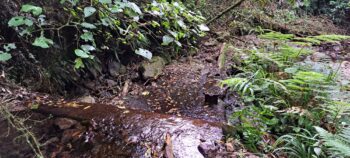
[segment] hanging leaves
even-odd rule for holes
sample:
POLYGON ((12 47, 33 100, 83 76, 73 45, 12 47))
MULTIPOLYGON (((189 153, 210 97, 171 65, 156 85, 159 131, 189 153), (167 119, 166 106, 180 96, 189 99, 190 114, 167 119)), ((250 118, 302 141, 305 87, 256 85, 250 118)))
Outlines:
POLYGON ((12 18, 11 18, 9 22, 8 21, 8 26, 11 27, 17 27, 25 24, 24 18, 25 19, 23 16, 17 16, 12 18))
POLYGON ((80 49, 77 49, 74 51, 77 56, 83 58, 89 58, 89 56, 88 52, 85 51, 80 49))
POLYGON ((29 12, 36 16, 39 16, 43 11, 41 7, 33 6, 34 5, 25 4, 27 5, 23 5, 20 11, 22 12, 29 13, 29 12))
POLYGON ((53 41, 52 40, 45 37, 43 36, 39 36, 41 37, 36 38, 34 42, 33 41, 32 45, 43 48, 49 48, 51 44, 52 45, 53 45, 53 41))
POLYGON ((2 52, 1 50, 0 53, 0 62, 4 62, 12 58, 11 54, 2 52))
POLYGON ((96 29, 97 27, 93 24, 85 22, 84 22, 80 24, 82 27, 89 29, 96 29))
POLYGON ((148 50, 142 48, 138 48, 140 49, 135 50, 135 53, 144 57, 150 60, 152 59, 152 53, 148 50))
POLYGON ((94 14, 96 11, 97 10, 93 7, 85 7, 84 10, 84 14, 85 18, 90 16, 94 14))

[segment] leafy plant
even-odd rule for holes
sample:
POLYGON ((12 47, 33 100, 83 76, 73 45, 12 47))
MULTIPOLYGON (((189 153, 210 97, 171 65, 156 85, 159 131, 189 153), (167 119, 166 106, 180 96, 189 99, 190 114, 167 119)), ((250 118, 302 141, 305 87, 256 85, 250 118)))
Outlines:
POLYGON ((317 139, 315 135, 314 135, 310 132, 306 130, 302 130, 301 134, 287 134, 282 136, 278 138, 274 144, 274 149, 273 153, 277 154, 282 156, 284 154, 292 158, 310 158, 319 157, 322 155, 321 150, 318 146, 314 146, 314 145, 317 141, 317 139))
POLYGON ((343 128, 340 132, 339 134, 334 134, 330 133, 324 129, 320 127, 315 126, 315 128, 321 138, 322 142, 320 143, 327 148, 326 149, 330 154, 333 157, 349 157, 350 155, 350 128, 348 127, 343 128))
POLYGON ((14 43, 10 43, 8 44, 4 44, 3 47, 3 51, 0 50, 0 62, 4 62, 7 61, 12 58, 12 55, 10 53, 11 50, 13 50, 17 48, 15 44, 14 43))
POLYGON ((75 64, 75 68, 79 68, 84 67, 84 60, 92 60, 96 56, 96 52, 111 52, 118 57, 122 51, 132 51, 141 56, 151 60, 153 53, 160 53, 166 56, 173 56, 172 52, 177 52, 181 49, 186 48, 194 48, 195 41, 198 37, 203 36, 205 31, 209 31, 208 27, 204 25, 205 18, 189 10, 181 2, 168 2, 163 0, 155 1, 140 5, 129 1, 94 0, 90 1, 88 5, 82 1, 78 0, 71 1, 61 0, 63 11, 71 17, 64 23, 58 26, 47 23, 45 19, 44 11, 41 7, 29 4, 23 5, 20 11, 20 15, 9 20, 8 25, 16 30, 21 37, 27 41, 31 41, 32 45, 42 48, 49 48, 56 44, 62 44, 53 39, 57 38, 51 35, 49 39, 48 33, 53 31, 57 33, 59 39, 62 38, 61 33, 64 28, 72 28, 76 30, 76 46, 73 53, 76 55, 75 64), (103 41, 96 41, 97 38, 105 40, 103 41), (40 31, 40 36, 35 33, 40 31), (32 36, 37 36, 33 41, 32 36), (89 48, 88 50, 81 47, 89 48), (165 49, 169 51, 162 51, 165 49))

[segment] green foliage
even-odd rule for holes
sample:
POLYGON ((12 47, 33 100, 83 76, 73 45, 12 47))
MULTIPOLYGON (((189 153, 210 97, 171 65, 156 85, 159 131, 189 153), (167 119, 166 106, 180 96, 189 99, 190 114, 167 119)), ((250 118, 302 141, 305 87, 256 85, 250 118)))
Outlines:
POLYGON ((52 40, 47 38, 43 36, 39 36, 41 37, 37 37, 33 43, 32 45, 35 46, 43 48, 49 48, 51 44, 52 46, 53 42, 52 40))
POLYGON ((278 124, 278 119, 275 118, 272 110, 268 108, 262 107, 251 106, 238 111, 237 111, 232 114, 231 119, 235 120, 239 120, 239 124, 236 124, 235 128, 237 129, 236 137, 238 137, 242 139, 244 144, 251 150, 254 151, 258 151, 257 146, 258 143, 262 143, 261 140, 262 136, 266 134, 270 131, 271 127, 272 127, 278 124))
POLYGON ((31 13, 35 16, 40 16, 38 15, 42 14, 43 10, 41 7, 34 6, 32 5, 26 4, 24 5, 23 5, 20 11, 26 13, 31 13))
POLYGON ((110 52, 117 57, 122 52, 132 52, 148 59, 151 59, 153 53, 162 54, 166 56, 172 56, 182 49, 194 48, 197 38, 204 35, 204 32, 209 31, 208 27, 204 25, 205 18, 198 13, 193 12, 185 7, 181 2, 169 2, 161 0, 145 3, 141 5, 128 1, 117 1, 113 2, 110 0, 96 0, 90 1, 88 6, 84 1, 77 0, 71 1, 61 0, 64 14, 69 14, 70 18, 64 24, 56 25, 50 24, 45 22, 45 18, 44 11, 41 7, 29 4, 23 5, 19 15, 9 20, 8 25, 16 30, 21 38, 27 41, 31 41, 32 45, 42 48, 52 48, 53 45, 60 45, 61 43, 53 39, 62 38, 60 35, 64 28, 71 28, 76 29, 76 36, 81 38, 74 39, 77 46, 73 51, 76 56, 75 63, 75 68, 82 67, 87 60, 93 60, 97 52, 110 52), (81 48, 85 45, 90 45, 88 50, 81 48), (58 37, 52 36, 52 31, 57 33, 58 37), (41 32, 39 37, 36 32, 41 32), (104 39, 98 41, 95 39, 104 39))
POLYGON ((322 145, 326 147, 328 149, 326 149, 332 156, 333 157, 350 157, 350 128, 348 127, 343 128, 340 132, 339 134, 333 134, 324 129, 320 127, 315 126, 315 128, 321 138, 322 142, 322 145))
POLYGON ((291 158, 309 158, 320 157, 322 153, 320 153, 320 149, 321 150, 318 146, 314 146, 317 140, 313 135, 313 134, 306 130, 305 130, 299 134, 287 134, 282 136, 277 139, 273 146, 275 148, 273 152, 279 154, 277 153, 282 152, 287 155, 291 158))
POLYGON ((273 47, 268 47, 259 49, 255 49, 243 55, 246 59, 241 62, 243 72, 220 82, 220 86, 226 86, 240 95, 246 107, 233 113, 233 124, 238 127, 238 134, 235 136, 243 139, 246 146, 253 151, 270 152, 274 149, 273 153, 283 156, 285 153, 289 157, 327 157, 329 154, 325 152, 320 144, 316 144, 319 140, 313 127, 322 125, 335 130, 339 128, 340 124, 344 125, 348 124, 350 106, 346 103, 335 101, 330 98, 329 94, 335 86, 334 81, 333 74, 324 74, 308 70, 307 68, 302 68, 295 67, 295 63, 302 60, 302 56, 310 55, 313 51, 306 49, 294 47, 284 44, 278 44, 273 47), (275 145, 267 144, 263 141, 263 135, 273 134, 278 138, 275 145))
POLYGON ((10 43, 8 44, 4 44, 3 47, 3 51, 0 50, 0 62, 4 62, 7 61, 12 58, 12 55, 10 53, 11 50, 13 50, 17 48, 15 44, 14 43, 10 43))
POLYGON ((339 23, 347 23, 346 19, 347 19, 350 8, 348 0, 327 0, 329 1, 321 0, 322 1, 316 0, 307 0, 299 6, 298 10, 302 10, 306 12, 308 14, 320 15, 321 14, 325 15, 331 18, 334 22, 339 23))
POLYGON ((350 36, 340 35, 321 35, 317 36, 312 36, 301 38, 293 38, 293 40, 297 41, 301 41, 310 43, 314 45, 319 45, 323 42, 331 43, 336 42, 342 41, 343 40, 350 39, 350 36))
POLYGON ((264 39, 279 40, 289 40, 295 37, 294 36, 293 34, 283 34, 279 32, 272 32, 274 31, 270 32, 263 34, 262 34, 257 37, 264 39))

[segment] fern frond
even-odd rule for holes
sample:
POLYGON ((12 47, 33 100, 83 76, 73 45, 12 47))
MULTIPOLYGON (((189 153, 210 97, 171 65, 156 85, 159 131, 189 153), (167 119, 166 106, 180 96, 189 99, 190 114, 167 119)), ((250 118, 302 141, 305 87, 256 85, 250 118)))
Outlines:
POLYGON ((344 128, 341 132, 340 134, 333 134, 320 127, 315 126, 314 128, 315 128, 321 138, 324 143, 324 147, 325 145, 329 151, 331 155, 336 156, 346 157, 350 157, 350 127, 344 128))

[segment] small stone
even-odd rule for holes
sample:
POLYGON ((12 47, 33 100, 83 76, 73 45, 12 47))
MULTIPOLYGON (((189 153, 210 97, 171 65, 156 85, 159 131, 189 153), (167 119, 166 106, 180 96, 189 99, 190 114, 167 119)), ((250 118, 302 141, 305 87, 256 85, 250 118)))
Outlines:
POLYGON ((108 63, 108 70, 110 75, 114 77, 118 77, 120 74, 124 74, 126 71, 126 67, 120 63, 116 61, 112 61, 108 63))
POLYGON ((58 126, 61 130, 64 130, 70 128, 78 123, 77 122, 77 121, 71 119, 65 118, 57 118, 54 122, 54 124, 58 126))
POLYGON ((234 147, 233 147, 232 143, 226 143, 225 146, 226 146, 226 150, 229 152, 233 152, 234 151, 234 147))
POLYGON ((331 57, 330 56, 325 54, 326 53, 315 52, 317 53, 315 53, 311 56, 311 60, 316 62, 321 61, 327 61, 331 60, 331 57))
POLYGON ((204 42, 204 45, 207 46, 213 46, 217 45, 217 41, 214 39, 209 39, 208 41, 204 42))
POLYGON ((201 143, 198 147, 198 151, 199 149, 200 153, 206 157, 209 157, 218 150, 216 146, 212 143, 208 142, 205 142, 201 143))
POLYGON ((113 80, 108 79, 106 80, 108 87, 112 87, 117 85, 118 83, 117 82, 113 80))
POLYGON ((77 100, 80 102, 85 103, 89 103, 93 104, 96 103, 95 98, 93 98, 93 97, 89 95, 90 96, 85 96, 80 98, 80 99, 77 100))

